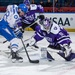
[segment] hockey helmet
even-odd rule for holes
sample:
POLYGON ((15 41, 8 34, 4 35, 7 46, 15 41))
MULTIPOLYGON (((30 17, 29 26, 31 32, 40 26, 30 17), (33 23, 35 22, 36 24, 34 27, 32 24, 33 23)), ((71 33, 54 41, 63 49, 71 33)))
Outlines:
POLYGON ((26 5, 24 4, 19 4, 18 9, 20 9, 25 13, 29 12, 28 11, 28 9, 26 5))
POLYGON ((47 18, 46 17, 43 21, 43 27, 46 29, 50 27, 50 20, 47 18))
POLYGON ((45 31, 50 31, 50 28, 52 24, 51 20, 46 17, 43 21, 43 24, 42 24, 45 31))

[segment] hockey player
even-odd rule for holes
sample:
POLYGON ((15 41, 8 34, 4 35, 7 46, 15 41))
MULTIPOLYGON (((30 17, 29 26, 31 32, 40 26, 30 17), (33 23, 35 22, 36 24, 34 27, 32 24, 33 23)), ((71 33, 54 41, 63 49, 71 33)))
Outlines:
MULTIPOLYGON (((19 17, 18 13, 17 14, 18 6, 17 5, 9 5, 7 6, 7 10, 2 19, 0 20, 0 35, 1 35, 7 39, 7 41, 9 41, 10 42, 11 54, 12 55, 12 60, 14 62, 15 60, 18 60, 18 61, 23 61, 23 58, 18 55, 18 51, 20 47, 20 42, 21 42, 20 39, 17 38, 17 36, 20 37, 22 36, 22 32, 16 26, 15 22, 19 17), (15 35, 15 34, 17 34, 15 35), (16 36, 16 35, 18 35, 16 36), (14 33, 15 32, 15 33, 14 33)), ((25 11, 27 11, 27 7, 25 7, 25 11)))
MULTIPOLYGON (((26 45, 29 46, 27 45, 31 46, 35 44, 39 41, 43 39, 43 38, 47 38, 46 39, 49 43, 48 49, 49 48, 51 48, 55 50, 60 50, 63 52, 61 53, 59 52, 58 54, 63 57, 66 61, 71 61, 74 57, 75 59, 75 54, 73 53, 71 48, 70 45, 71 42, 70 37, 67 31, 63 28, 58 25, 47 18, 44 19, 40 21, 39 21, 41 25, 37 27, 37 31, 36 31, 34 36, 33 37, 29 39, 29 43, 26 45)), ((53 60, 55 59, 51 56, 49 57, 53 60)))
MULTIPOLYGON (((30 4, 29 0, 24 0, 24 4, 20 4, 18 8, 18 13, 20 17, 16 22, 19 27, 21 26, 23 29, 29 26, 33 23, 34 23, 36 19, 35 14, 36 12, 43 13, 44 11, 43 7, 41 5, 31 4, 30 4), (24 11, 24 6, 25 4, 28 8, 28 12, 26 14, 24 11)), ((38 24, 36 23, 30 27, 34 30, 36 30, 36 28, 38 24)), ((45 16, 41 15, 39 16, 43 18, 45 16)))

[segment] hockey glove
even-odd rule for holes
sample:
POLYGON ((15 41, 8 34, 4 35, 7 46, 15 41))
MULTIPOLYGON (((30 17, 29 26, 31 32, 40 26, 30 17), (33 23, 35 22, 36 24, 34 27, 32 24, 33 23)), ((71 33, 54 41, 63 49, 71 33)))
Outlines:
POLYGON ((44 15, 40 15, 36 18, 40 18, 38 19, 43 20, 45 18, 44 15))
POLYGON ((14 32, 18 38, 22 38, 23 36, 23 35, 22 31, 18 28, 17 27, 14 31, 14 32))

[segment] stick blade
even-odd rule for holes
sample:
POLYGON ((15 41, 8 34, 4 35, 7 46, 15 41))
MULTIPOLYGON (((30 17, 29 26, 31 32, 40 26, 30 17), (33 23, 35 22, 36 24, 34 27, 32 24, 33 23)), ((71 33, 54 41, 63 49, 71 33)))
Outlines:
POLYGON ((30 60, 30 63, 39 63, 39 60, 30 60))

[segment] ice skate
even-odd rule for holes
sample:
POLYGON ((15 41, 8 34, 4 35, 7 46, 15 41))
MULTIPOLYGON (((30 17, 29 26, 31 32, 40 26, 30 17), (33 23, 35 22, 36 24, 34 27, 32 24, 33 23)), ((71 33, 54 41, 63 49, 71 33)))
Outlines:
POLYGON ((23 58, 19 56, 20 55, 16 52, 11 52, 12 58, 12 62, 15 63, 16 61, 23 62, 23 58))

